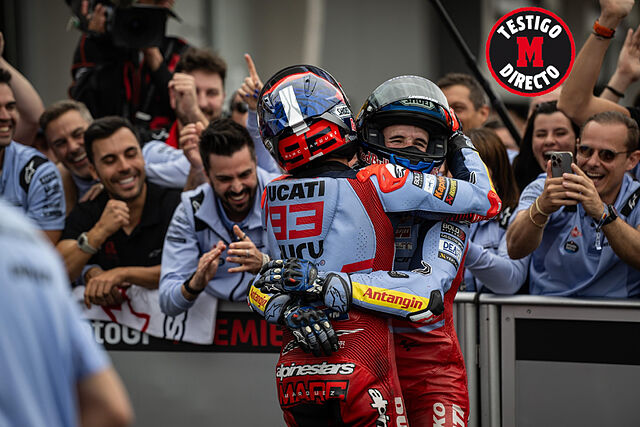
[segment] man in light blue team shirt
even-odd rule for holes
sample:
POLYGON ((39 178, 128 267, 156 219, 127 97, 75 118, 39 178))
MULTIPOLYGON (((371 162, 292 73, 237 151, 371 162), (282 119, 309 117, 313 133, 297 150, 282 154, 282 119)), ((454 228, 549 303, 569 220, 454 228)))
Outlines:
POLYGON ((0 68, 0 195, 9 203, 21 208, 30 219, 35 222, 38 226, 55 245, 58 240, 64 227, 65 214, 65 202, 60 175, 55 165, 34 148, 19 143, 13 140, 17 130, 20 118, 17 101, 10 83, 12 76, 7 70, 0 68))
POLYGON ((532 254, 530 266, 530 293, 547 295, 622 298, 640 296, 640 208, 636 207, 640 192, 640 183, 632 179, 626 172, 633 169, 640 159, 638 147, 639 130, 636 122, 618 112, 604 112, 593 115, 585 122, 577 148, 576 163, 571 165, 573 173, 553 178, 551 172, 551 160, 547 165, 547 176, 541 176, 526 187, 522 194, 513 220, 507 232, 507 244, 509 255, 516 259, 532 254))
POLYGON ((0 426, 76 426, 79 419, 83 425, 122 426, 131 423, 132 412, 125 390, 102 349, 96 344, 71 299, 66 276, 59 257, 32 225, 22 218, 19 211, 0 201, 0 293, 0 426))

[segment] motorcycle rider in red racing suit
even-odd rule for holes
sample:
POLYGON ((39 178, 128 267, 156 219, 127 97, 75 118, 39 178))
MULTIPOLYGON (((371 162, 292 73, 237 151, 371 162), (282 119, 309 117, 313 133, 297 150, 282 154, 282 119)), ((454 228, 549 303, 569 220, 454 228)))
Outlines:
POLYGON ((412 172, 393 165, 375 165, 356 173, 345 165, 354 152, 354 123, 345 97, 337 83, 325 71, 309 66, 297 66, 280 71, 265 84, 259 100, 259 115, 263 139, 282 167, 295 175, 270 183, 265 192, 264 212, 270 243, 278 245, 283 256, 312 259, 322 271, 336 271, 316 280, 317 273, 302 261, 270 263, 251 290, 249 296, 250 305, 269 320, 284 323, 293 332, 286 337, 277 370, 279 398, 288 425, 327 425, 331 422, 353 425, 401 425, 407 421, 397 387, 388 325, 383 318, 368 312, 375 311, 411 320, 418 325, 432 325, 442 310, 442 297, 451 285, 450 279, 444 289, 440 279, 427 283, 427 263, 423 262, 417 271, 405 273, 380 271, 366 274, 372 270, 390 270, 393 257, 393 226, 383 210, 393 215, 421 209, 421 219, 438 225, 427 230, 425 240, 446 243, 436 255, 426 258, 439 271, 460 267, 466 246, 465 233, 454 224, 435 219, 458 214, 468 214, 465 219, 476 220, 497 214, 500 204, 477 153, 468 146, 464 137, 450 138, 452 119, 443 96, 434 98, 434 91, 413 96, 396 107, 411 107, 414 113, 437 117, 426 121, 443 124, 438 135, 431 126, 431 151, 421 158, 443 159, 447 145, 451 145, 450 162, 472 167, 466 170, 471 183, 412 172), (264 283, 275 283, 291 265, 296 277, 278 288, 291 294, 265 292, 264 283), (318 358, 307 355, 297 343, 312 347, 319 342, 327 357, 318 358), (337 340, 324 313, 330 313, 340 339, 340 350, 335 354, 337 340), (321 295, 323 306, 309 305, 309 299, 299 295, 321 295), (452 266, 440 268, 444 262, 452 266))

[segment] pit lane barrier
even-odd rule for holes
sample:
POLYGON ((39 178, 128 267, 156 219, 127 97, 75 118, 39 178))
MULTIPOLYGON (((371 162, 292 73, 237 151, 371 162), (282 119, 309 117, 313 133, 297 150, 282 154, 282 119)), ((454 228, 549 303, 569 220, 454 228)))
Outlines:
MULTIPOLYGON (((636 384, 640 384, 640 301, 603 299, 593 300, 522 295, 504 296, 459 292, 454 303, 454 322, 467 369, 470 404, 468 427, 553 426, 638 426, 640 407, 635 401, 636 384)), ((220 302, 214 345, 204 346, 162 340, 114 323, 92 321, 94 336, 108 351, 130 394, 136 413, 136 426, 187 425, 281 426, 283 422, 276 395, 274 375, 282 334, 278 328, 259 319, 242 303, 220 302)))
MULTIPOLYGON (((480 411, 479 415, 481 427, 542 426, 639 426, 640 407, 637 403, 637 386, 640 382, 640 301, 636 299, 588 299, 524 295, 502 296, 482 293, 477 297, 478 317, 477 330, 479 334, 478 364, 480 387, 475 389, 475 396, 479 392, 480 411)), ((465 343, 469 331, 465 329, 460 340, 465 343)), ((460 301, 467 300, 463 292, 460 301)), ((467 348, 466 361, 470 362, 467 348)))

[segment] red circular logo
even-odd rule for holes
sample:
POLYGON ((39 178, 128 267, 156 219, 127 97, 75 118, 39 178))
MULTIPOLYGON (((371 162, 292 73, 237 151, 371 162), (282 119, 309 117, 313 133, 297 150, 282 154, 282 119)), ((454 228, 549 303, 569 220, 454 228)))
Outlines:
POLYGON ((505 15, 494 25, 487 40, 486 57, 488 67, 492 75, 501 86, 512 93, 524 96, 537 96, 551 91, 561 85, 571 71, 575 57, 575 44, 571 33, 565 22, 554 14, 542 8, 529 7, 517 9, 505 15))

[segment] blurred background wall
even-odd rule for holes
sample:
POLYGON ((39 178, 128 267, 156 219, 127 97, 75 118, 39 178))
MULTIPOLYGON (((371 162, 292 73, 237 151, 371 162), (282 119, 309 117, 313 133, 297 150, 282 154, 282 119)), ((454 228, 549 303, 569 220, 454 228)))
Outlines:
MULTIPOLYGON (((168 34, 181 36, 194 46, 213 48, 228 61, 227 96, 231 94, 246 75, 243 53, 251 53, 264 80, 282 67, 296 63, 312 63, 326 68, 344 85, 356 113, 368 94, 379 84, 390 77, 402 74, 418 74, 434 80, 451 71, 469 72, 468 67, 429 0, 176 0, 174 9, 182 21, 169 20, 168 34)), ((6 45, 4 56, 30 79, 43 98, 45 105, 67 96, 67 89, 71 81, 70 64, 79 33, 76 29, 67 29, 71 13, 64 0, 1 0, 0 5, 0 30, 4 33, 6 45)), ((458 0, 442 2, 469 46, 486 78, 491 81, 495 91, 511 108, 526 105, 527 99, 510 94, 494 82, 486 68, 484 50, 488 33, 499 17, 516 8, 528 6, 543 7, 555 13, 567 22, 574 36, 577 52, 583 44, 600 9, 596 0, 458 0)), ((603 85, 613 72, 625 29, 620 27, 608 54, 601 78, 603 85)), ((637 5, 625 24, 637 25, 640 14, 637 5)), ((623 101, 631 105, 639 88, 632 87, 623 101)))

